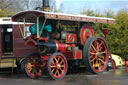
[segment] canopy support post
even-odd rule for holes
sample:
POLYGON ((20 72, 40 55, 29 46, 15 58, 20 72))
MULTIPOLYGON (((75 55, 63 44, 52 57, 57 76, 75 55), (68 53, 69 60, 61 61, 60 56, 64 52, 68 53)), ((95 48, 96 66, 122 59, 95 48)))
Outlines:
POLYGON ((39 17, 37 17, 37 38, 40 38, 39 29, 39 17))
POLYGON ((25 22, 25 18, 23 18, 24 24, 24 40, 26 37, 26 27, 25 22))
POLYGON ((19 22, 18 21, 19 28, 23 39, 24 39, 24 35, 21 27, 19 22))
POLYGON ((41 31, 40 36, 41 36, 43 29, 45 25, 47 19, 45 18, 41 31))

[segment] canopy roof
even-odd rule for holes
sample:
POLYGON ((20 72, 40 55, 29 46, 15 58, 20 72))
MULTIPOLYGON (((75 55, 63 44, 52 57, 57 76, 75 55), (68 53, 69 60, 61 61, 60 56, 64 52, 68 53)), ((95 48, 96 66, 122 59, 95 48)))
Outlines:
MULTIPOLYGON (((12 17, 12 20, 17 22, 20 18, 24 18, 28 20, 25 21, 29 20, 30 21, 36 20, 32 17, 34 16, 35 17, 41 17, 42 16, 47 19, 61 20, 72 21, 86 22, 90 22, 103 23, 115 23, 115 19, 102 17, 95 17, 83 15, 78 14, 80 15, 71 14, 59 13, 46 12, 42 11, 24 11, 19 13, 18 13, 12 17)), ((20 20, 20 21, 24 21, 22 20, 24 19, 20 20)))

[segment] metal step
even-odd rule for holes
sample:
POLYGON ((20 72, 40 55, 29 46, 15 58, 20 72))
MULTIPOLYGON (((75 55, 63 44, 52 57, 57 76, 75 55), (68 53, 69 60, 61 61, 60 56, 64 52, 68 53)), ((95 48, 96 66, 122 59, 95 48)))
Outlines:
POLYGON ((4 55, 13 55, 13 52, 5 52, 4 55))
POLYGON ((7 59, 8 58, 4 59, 1 59, 0 66, 0 68, 7 68, 12 67, 10 68, 16 67, 16 59, 9 59, 11 58, 7 59))
POLYGON ((2 57, 2 59, 7 58, 13 58, 13 52, 5 52, 2 57))

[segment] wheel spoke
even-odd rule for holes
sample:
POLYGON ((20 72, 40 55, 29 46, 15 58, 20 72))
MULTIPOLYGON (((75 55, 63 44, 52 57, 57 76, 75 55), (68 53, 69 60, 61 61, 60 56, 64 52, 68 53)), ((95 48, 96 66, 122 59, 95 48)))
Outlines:
POLYGON ((55 72, 55 68, 53 68, 51 72, 53 73, 54 70, 55 72))
POLYGON ((55 73, 56 76, 58 72, 58 68, 55 73))
POLYGON ((91 55, 96 55, 96 53, 90 52, 91 55))
POLYGON ((101 56, 98 58, 102 58, 104 60, 105 59, 104 56, 101 56))
POLYGON ((96 50, 99 51, 99 44, 97 40, 96 43, 96 50))
POLYGON ((99 53, 102 54, 106 54, 107 52, 107 50, 104 51, 99 53))
POLYGON ((63 63, 63 60, 61 60, 60 65, 63 63))
POLYGON ((59 66, 62 67, 64 67, 64 65, 59 66))
POLYGON ((63 72, 62 68, 59 68, 60 71, 63 72))
POLYGON ((96 49, 93 44, 91 46, 94 50, 96 53, 96 49))
POLYGON ((103 65, 104 63, 106 62, 99 58, 97 59, 102 62, 103 65))
POLYGON ((58 56, 58 62, 59 64, 59 60, 62 59, 60 57, 62 56, 58 56))
POLYGON ((100 49, 103 43, 103 41, 101 41, 101 43, 99 45, 99 49, 100 49))
POLYGON ((92 58, 90 62, 92 62, 96 59, 96 55, 93 59, 92 58))
POLYGON ((51 68, 55 68, 57 66, 50 66, 51 68))
POLYGON ((58 63, 58 60, 55 58, 56 63, 58 63))
POLYGON ((90 59, 93 57, 95 56, 90 56, 90 59))

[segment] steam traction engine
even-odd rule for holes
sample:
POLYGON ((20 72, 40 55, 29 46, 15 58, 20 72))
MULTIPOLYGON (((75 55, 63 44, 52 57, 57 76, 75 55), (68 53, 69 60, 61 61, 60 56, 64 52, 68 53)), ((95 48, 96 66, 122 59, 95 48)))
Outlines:
POLYGON ((39 11, 25 11, 12 16, 12 20, 16 22, 24 22, 24 27, 19 25, 20 31, 21 29, 21 34, 23 38, 26 42, 25 44, 37 47, 38 53, 33 53, 27 56, 24 61, 23 60, 22 66, 28 76, 32 78, 39 77, 42 73, 45 68, 46 67, 51 77, 56 80, 61 79, 64 77, 68 69, 68 65, 75 64, 80 65, 78 64, 83 63, 91 73, 98 73, 102 72, 106 69, 108 62, 108 48, 104 38, 94 36, 94 31, 92 27, 87 23, 114 23, 115 19, 105 18, 93 17, 81 15, 64 14, 60 13, 54 13, 39 11), (33 25, 27 28, 25 23, 32 23, 33 25))

